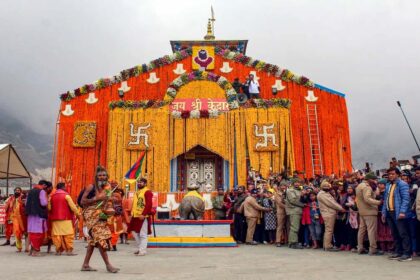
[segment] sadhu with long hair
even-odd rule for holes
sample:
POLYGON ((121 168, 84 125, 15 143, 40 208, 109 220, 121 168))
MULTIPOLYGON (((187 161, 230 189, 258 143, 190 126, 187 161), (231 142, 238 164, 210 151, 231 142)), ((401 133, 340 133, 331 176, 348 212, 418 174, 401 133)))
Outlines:
POLYGON ((116 212, 112 209, 111 190, 111 186, 108 180, 108 174, 105 168, 98 165, 95 176, 95 183, 86 187, 81 199, 81 204, 84 208, 83 213, 83 217, 89 233, 89 240, 85 258, 81 271, 96 271, 96 269, 90 267, 89 263, 95 247, 97 247, 106 265, 107 272, 116 273, 120 270, 111 265, 107 253, 108 245, 112 235, 107 223, 108 217, 116 212))

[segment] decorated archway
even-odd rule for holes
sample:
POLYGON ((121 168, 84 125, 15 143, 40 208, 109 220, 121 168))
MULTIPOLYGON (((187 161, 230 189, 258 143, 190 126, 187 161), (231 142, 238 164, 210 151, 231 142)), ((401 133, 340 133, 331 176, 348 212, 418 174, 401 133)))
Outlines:
POLYGON ((180 88, 193 81, 209 81, 217 83, 225 92, 227 102, 230 110, 237 109, 239 106, 238 97, 237 93, 229 81, 225 77, 215 74, 211 72, 203 71, 192 71, 194 72, 186 73, 181 75, 177 78, 169 85, 164 98, 165 101, 170 101, 174 100, 178 93, 180 88))

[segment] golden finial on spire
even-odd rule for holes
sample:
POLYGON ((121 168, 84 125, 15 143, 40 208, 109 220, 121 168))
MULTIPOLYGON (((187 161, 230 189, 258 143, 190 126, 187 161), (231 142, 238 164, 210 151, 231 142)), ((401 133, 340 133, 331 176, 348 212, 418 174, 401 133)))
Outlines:
POLYGON ((203 38, 206 40, 215 40, 214 29, 214 21, 215 21, 213 8, 211 5, 211 18, 208 19, 207 32, 206 36, 203 38))

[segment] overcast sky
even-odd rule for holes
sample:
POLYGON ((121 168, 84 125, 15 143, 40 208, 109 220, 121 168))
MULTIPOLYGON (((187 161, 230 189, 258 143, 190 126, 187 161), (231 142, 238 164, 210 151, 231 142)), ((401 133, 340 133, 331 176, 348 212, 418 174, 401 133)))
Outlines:
POLYGON ((125 1, 29 0, 0 0, 0 109, 7 111, 41 132, 53 134, 59 103, 59 94, 106 76, 113 75, 122 70, 171 53, 169 40, 184 39, 201 39, 205 35, 207 19, 213 4, 216 17, 216 39, 249 39, 247 55, 275 64, 311 78, 315 82, 346 94, 350 120, 354 164, 356 168, 366 161, 373 162, 375 168, 383 167, 391 156, 405 158, 419 153, 396 102, 400 100, 416 134, 420 137, 420 15, 420 1, 384 0, 251 1, 245 0, 236 1, 218 0, 125 1))

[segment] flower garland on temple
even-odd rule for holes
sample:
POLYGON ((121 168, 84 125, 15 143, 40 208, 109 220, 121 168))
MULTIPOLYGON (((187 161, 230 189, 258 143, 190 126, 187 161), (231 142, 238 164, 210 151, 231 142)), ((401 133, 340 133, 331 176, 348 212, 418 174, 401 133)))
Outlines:
POLYGON ((176 96, 179 89, 183 86, 187 84, 192 81, 203 80, 211 81, 215 82, 225 91, 226 95, 226 99, 230 110, 239 108, 239 103, 237 99, 237 94, 235 90, 227 79, 219 75, 215 74, 211 72, 201 71, 192 71, 194 72, 186 73, 181 75, 172 82, 168 87, 166 93, 165 100, 172 101, 176 96))
POLYGON ((147 100, 135 101, 129 100, 127 101, 121 100, 117 101, 113 101, 109 103, 109 108, 112 110, 118 108, 126 109, 131 110, 140 109, 155 108, 159 108, 170 104, 170 102, 169 101, 159 100, 147 100))
MULTIPOLYGON (((109 107, 111 110, 119 108, 130 110, 140 109, 155 108, 159 108, 170 104, 172 101, 156 100, 130 101, 122 101, 116 101, 110 102, 109 107)), ((291 101, 288 99, 278 98, 273 99, 250 99, 246 102, 240 105, 241 108, 266 108, 279 107, 289 109, 291 105, 291 101)), ((190 110, 192 111, 185 110, 183 111, 175 110, 171 112, 171 116, 175 119, 185 119, 189 118, 193 119, 204 118, 217 118, 224 111, 214 110, 190 110)))
POLYGON ((299 76, 295 74, 289 70, 280 68, 276 65, 271 64, 260 60, 254 59, 241 53, 232 51, 231 50, 218 47, 215 48, 215 53, 225 58, 242 64, 254 68, 258 71, 262 71, 273 75, 285 81, 292 81, 297 83, 297 84, 312 88, 314 87, 314 83, 307 78, 303 76, 299 76))
MULTIPOLYGON (((171 64, 182 60, 192 55, 192 49, 188 48, 176 52, 171 55, 166 55, 160 58, 153 60, 147 64, 141 64, 125 70, 114 76, 107 78, 102 78, 94 82, 64 93, 59 96, 62 101, 69 101, 77 97, 96 90, 102 89, 140 75, 141 74, 151 72, 157 68, 171 64)), ((286 69, 282 69, 276 65, 271 64, 260 60, 254 59, 241 53, 218 47, 215 48, 216 54, 233 61, 250 67, 254 67, 257 71, 262 71, 268 73, 285 81, 292 81, 296 83, 310 88, 314 88, 314 83, 304 76, 299 76, 286 69)), ((201 71, 195 71, 188 74, 184 74, 177 78, 168 88, 167 95, 171 97, 176 95, 177 89, 186 83, 193 80, 208 80, 217 82, 221 87, 227 91, 228 99, 236 94, 230 84, 225 78, 211 72, 201 71)), ((230 109, 234 109, 238 106, 232 98, 229 103, 230 109)))
POLYGON ((96 90, 104 88, 127 80, 132 77, 136 77, 143 73, 149 72, 159 67, 165 66, 182 60, 192 55, 192 49, 191 48, 178 51, 171 55, 166 55, 160 58, 153 60, 147 64, 138 65, 131 68, 122 71, 117 75, 110 78, 102 78, 98 80, 91 84, 87 84, 81 87, 71 91, 67 91, 67 92, 60 95, 60 99, 63 101, 69 101, 78 96, 80 96, 96 90))

